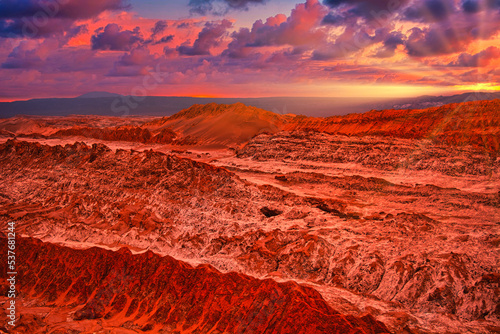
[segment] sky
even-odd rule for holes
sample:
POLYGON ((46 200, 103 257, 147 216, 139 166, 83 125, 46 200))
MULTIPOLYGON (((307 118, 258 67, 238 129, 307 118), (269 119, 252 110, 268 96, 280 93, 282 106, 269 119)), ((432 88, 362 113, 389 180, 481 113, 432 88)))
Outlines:
POLYGON ((181 0, 177 1, 155 0, 2 0, 0 4, 0 101, 7 101, 51 97, 74 97, 93 90, 140 96, 265 97, 272 96, 346 97, 407 97, 423 95, 446 95, 476 90, 499 91, 500 85, 500 0, 303 0, 181 0))

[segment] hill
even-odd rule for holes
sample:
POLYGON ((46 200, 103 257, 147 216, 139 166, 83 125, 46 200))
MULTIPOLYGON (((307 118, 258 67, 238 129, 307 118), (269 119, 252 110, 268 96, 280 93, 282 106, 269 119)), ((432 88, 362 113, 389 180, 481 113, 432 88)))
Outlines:
POLYGON ((279 115, 272 112, 238 103, 230 105, 210 103, 206 105, 195 105, 172 116, 144 124, 143 127, 156 132, 166 129, 170 129, 177 133, 180 137, 185 138, 186 142, 207 145, 218 144, 230 146, 231 145, 240 145, 245 143, 256 135, 263 132, 274 133, 280 131, 287 122, 292 121, 295 115, 279 115))

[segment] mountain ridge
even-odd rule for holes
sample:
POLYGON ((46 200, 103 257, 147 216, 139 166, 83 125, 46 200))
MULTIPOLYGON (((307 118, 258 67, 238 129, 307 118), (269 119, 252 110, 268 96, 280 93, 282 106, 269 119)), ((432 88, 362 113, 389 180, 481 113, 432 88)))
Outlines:
POLYGON ((114 98, 123 96, 120 94, 107 92, 105 91, 95 91, 91 92, 85 93, 76 97, 81 99, 84 98, 106 98, 110 97, 114 98))

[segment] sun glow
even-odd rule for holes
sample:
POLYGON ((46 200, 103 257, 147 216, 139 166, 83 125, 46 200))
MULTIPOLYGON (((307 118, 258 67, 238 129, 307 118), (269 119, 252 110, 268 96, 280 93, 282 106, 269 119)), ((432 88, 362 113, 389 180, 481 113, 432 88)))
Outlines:
POLYGON ((466 91, 500 91, 500 85, 495 84, 491 83, 475 83, 477 84, 469 85, 458 85, 454 86, 455 90, 466 91))

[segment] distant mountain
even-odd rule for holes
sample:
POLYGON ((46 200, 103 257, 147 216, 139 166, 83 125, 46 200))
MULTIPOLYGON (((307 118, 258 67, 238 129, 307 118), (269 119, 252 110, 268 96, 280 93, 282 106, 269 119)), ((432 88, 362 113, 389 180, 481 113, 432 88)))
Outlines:
POLYGON ((92 92, 89 92, 81 95, 76 98, 110 98, 110 97, 114 98, 122 96, 122 95, 114 93, 112 93, 101 91, 96 91, 92 92))
POLYGON ((240 102, 246 105, 271 111, 280 114, 292 113, 313 116, 324 116, 339 115, 370 110, 374 104, 386 101, 381 99, 324 98, 288 97, 254 98, 205 98, 183 97, 170 97, 152 96, 138 99, 132 96, 104 96, 112 93, 97 92, 85 94, 76 98, 60 98, 34 99, 26 101, 0 102, 0 118, 6 118, 18 115, 59 116, 78 115, 125 116, 170 116, 195 104, 207 104, 211 103, 224 104, 232 104, 240 102))
POLYGON ((461 94, 449 96, 422 96, 414 98, 396 99, 396 100, 374 104, 371 109, 422 109, 442 106, 447 104, 467 102, 471 101, 488 100, 500 99, 500 92, 488 93, 490 92, 470 92, 461 94))
POLYGON ((322 117, 360 113, 375 109, 420 109, 441 106, 446 104, 482 100, 491 100, 500 98, 500 93, 485 93, 477 92, 448 96, 423 96, 415 98, 394 99, 380 98, 341 98, 309 97, 277 97, 255 98, 209 98, 154 96, 139 98, 104 92, 90 92, 75 98, 60 98, 34 99, 26 101, 0 102, 0 118, 6 118, 18 115, 61 116, 74 115, 130 116, 170 116, 195 104, 232 104, 240 102, 246 105, 274 112, 282 115, 290 113, 300 115, 322 117))

